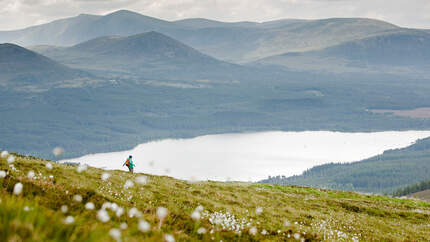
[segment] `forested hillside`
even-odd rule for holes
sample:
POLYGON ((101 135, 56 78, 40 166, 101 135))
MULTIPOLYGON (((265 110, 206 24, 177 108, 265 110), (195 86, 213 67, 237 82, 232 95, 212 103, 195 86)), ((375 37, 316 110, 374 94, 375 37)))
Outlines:
MULTIPOLYGON (((430 179, 430 138, 428 138, 416 142, 416 143, 406 148, 387 151, 380 155, 362 161, 344 164, 338 163, 334 163, 317 166, 306 171, 302 175, 289 177, 270 177, 260 182, 267 183, 287 185, 300 185, 325 188, 378 193, 392 193, 398 189, 410 185, 426 180, 430 179)), ((404 194, 401 190, 397 195, 404 194)))
POLYGON ((430 188, 430 180, 425 180, 427 181, 423 181, 417 184, 407 186, 398 190, 395 192, 394 193, 395 196, 404 196, 409 195, 427 190, 429 190, 430 188))

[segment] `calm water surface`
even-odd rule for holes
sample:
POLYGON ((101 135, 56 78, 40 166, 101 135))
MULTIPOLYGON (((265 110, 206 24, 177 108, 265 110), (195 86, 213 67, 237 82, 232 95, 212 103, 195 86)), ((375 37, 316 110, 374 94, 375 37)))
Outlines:
POLYGON ((430 137, 430 131, 399 131, 364 133, 348 133, 325 131, 288 132, 274 131, 242 134, 227 134, 202 136, 190 139, 169 139, 141 144, 131 150, 119 152, 92 154, 78 158, 59 161, 79 162, 95 167, 107 169, 118 169, 127 170, 122 165, 126 158, 131 154, 136 165, 135 171, 160 175, 167 175, 182 179, 255 181, 263 179, 270 175, 282 175, 289 176, 302 173, 303 171, 316 165, 332 162, 350 162, 357 161, 380 154, 389 149, 407 147, 418 139, 430 137))

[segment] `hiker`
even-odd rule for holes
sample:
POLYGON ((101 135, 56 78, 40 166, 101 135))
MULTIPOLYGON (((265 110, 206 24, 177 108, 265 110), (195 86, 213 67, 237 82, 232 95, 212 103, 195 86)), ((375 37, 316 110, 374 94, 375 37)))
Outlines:
POLYGON ((124 167, 124 165, 127 166, 130 172, 133 173, 134 164, 132 160, 132 156, 130 155, 128 159, 127 159, 123 165, 124 167))

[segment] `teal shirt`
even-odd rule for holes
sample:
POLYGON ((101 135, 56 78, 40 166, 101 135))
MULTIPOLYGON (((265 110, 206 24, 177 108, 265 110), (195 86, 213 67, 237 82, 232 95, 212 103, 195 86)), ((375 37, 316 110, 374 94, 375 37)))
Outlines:
POLYGON ((134 168, 134 164, 131 157, 130 159, 129 157, 129 166, 132 170, 134 168))

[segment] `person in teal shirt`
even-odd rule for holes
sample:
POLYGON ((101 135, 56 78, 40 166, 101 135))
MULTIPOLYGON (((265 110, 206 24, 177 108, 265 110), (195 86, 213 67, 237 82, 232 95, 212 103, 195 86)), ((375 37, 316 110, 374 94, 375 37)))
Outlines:
POLYGON ((124 165, 127 166, 130 172, 133 173, 133 169, 135 165, 134 164, 132 160, 132 156, 130 155, 128 159, 127 159, 123 165, 124 167, 124 165))

